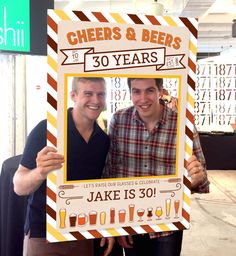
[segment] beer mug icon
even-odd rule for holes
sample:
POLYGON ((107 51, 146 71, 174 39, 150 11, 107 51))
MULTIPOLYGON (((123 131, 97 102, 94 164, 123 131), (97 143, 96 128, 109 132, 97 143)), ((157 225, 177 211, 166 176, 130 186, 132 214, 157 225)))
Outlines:
POLYGON ((70 227, 75 227, 76 226, 76 222, 77 216, 75 213, 71 213, 69 216, 70 227))
POLYGON ((78 216, 78 225, 80 226, 84 226, 88 220, 88 216, 84 213, 80 213, 78 216))
POLYGON ((95 211, 90 211, 89 214, 89 224, 92 225, 96 225, 97 219, 97 212, 95 211))

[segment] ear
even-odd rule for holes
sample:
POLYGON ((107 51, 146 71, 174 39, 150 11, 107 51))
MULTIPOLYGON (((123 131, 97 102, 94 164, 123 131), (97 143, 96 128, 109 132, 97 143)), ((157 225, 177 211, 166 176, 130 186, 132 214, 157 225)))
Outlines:
POLYGON ((75 97, 77 96, 76 92, 72 91, 70 93, 70 97, 73 102, 75 102, 75 97))
POLYGON ((162 89, 160 89, 159 92, 159 98, 162 98, 164 94, 164 90, 162 89))

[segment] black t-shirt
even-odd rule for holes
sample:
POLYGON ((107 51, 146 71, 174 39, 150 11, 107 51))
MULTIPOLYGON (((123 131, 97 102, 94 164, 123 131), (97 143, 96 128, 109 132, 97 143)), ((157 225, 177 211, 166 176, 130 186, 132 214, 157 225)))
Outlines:
MULTIPOLYGON (((67 158, 67 180, 96 179, 101 177, 101 176, 109 146, 109 138, 95 122, 94 126, 94 130, 87 144, 76 128, 71 115, 71 108, 68 111, 68 125, 67 158)), ((39 189, 28 197, 28 202, 25 226, 25 233, 27 234, 30 229, 30 237, 46 237, 46 180, 39 188, 39 189)), ((46 146, 47 121, 43 120, 32 130, 28 137, 22 158, 20 164, 29 169, 33 169, 36 168, 36 160, 37 154, 42 148, 46 146)))

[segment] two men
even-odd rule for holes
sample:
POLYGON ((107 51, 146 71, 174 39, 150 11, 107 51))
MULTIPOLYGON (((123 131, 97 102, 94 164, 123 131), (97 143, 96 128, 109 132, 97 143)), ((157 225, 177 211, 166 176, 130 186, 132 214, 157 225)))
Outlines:
MULTIPOLYGON (((166 175, 175 174, 177 121, 177 113, 166 106, 162 99, 163 79, 141 78, 129 78, 127 82, 130 90, 133 106, 119 111, 114 114, 110 123, 109 134, 111 141, 104 177, 126 177, 143 176, 166 175)), ((125 249, 126 256, 160 255, 165 256, 180 256, 182 240, 182 231, 176 232, 171 232, 155 233, 148 235, 138 235, 118 238, 120 243, 125 249)), ((209 181, 208 183, 205 167, 205 162, 199 141, 198 134, 194 131, 193 146, 193 154, 188 161, 187 168, 188 174, 192 179, 192 190, 201 193, 207 193, 209 190, 209 181)))
MULTIPOLYGON (((168 170, 175 170, 176 149, 177 113, 169 109, 158 100, 162 97, 162 79, 153 79, 133 78, 128 80, 132 101, 134 106, 117 112, 113 117, 110 124, 109 134, 111 139, 111 144, 104 176, 109 177, 122 177, 145 176, 174 174, 168 170)), ((37 239, 32 239, 39 237, 45 242, 45 180, 49 172, 56 169, 60 169, 65 159, 51 147, 46 147, 46 122, 44 121, 37 126, 29 136, 20 166, 14 178, 15 191, 20 195, 30 194, 26 225, 26 232, 30 239, 26 239, 29 243, 27 255, 47 255, 46 253, 40 254, 34 254, 37 248, 48 247, 37 239), (36 240, 37 247, 32 241, 36 240)), ((95 121, 105 106, 105 82, 96 78, 80 78, 77 89, 73 90, 71 97, 74 102, 74 108, 68 112, 68 116, 72 121, 73 130, 77 133, 79 143, 89 144, 92 139, 99 135, 103 144, 104 156, 97 159, 102 167, 110 140, 99 129, 95 121)), ((175 256, 180 255, 182 239, 182 231, 174 232, 155 233, 148 235, 139 235, 132 237, 120 237, 119 242, 125 249, 126 255, 130 256, 149 255, 175 256)), ((209 186, 205 169, 205 162, 197 133, 195 131, 193 143, 193 156, 189 159, 187 167, 189 175, 192 179, 192 189, 198 192, 208 192, 209 186)), ((71 242, 71 247, 64 255, 86 255, 91 255, 91 246, 90 241, 84 241, 85 247, 78 243, 75 247, 72 241, 64 244, 68 249, 71 242), (82 247, 86 248, 85 252, 80 251, 82 247)), ((99 178, 100 172, 93 175, 92 167, 89 167, 89 178, 99 178)), ((106 256, 110 251, 114 241, 111 237, 108 241, 108 249, 105 253, 106 256)), ((59 244, 57 250, 62 251, 64 242, 59 244)), ((68 155, 76 156, 76 152, 72 152, 68 155)), ((77 158, 72 159, 71 166, 77 158)), ((68 133, 68 140, 72 131, 68 133)), ((87 175, 80 177, 85 179, 87 175)), ((70 179, 77 179, 76 176, 70 179)))

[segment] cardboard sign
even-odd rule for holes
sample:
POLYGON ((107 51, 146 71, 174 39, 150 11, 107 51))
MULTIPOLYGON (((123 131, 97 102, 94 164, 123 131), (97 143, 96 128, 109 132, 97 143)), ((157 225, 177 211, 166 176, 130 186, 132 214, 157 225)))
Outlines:
POLYGON ((187 176, 186 163, 192 152, 194 98, 196 53, 197 20, 192 18, 176 18, 159 16, 73 11, 51 10, 48 13, 48 144, 57 148, 59 152, 67 156, 67 109, 69 105, 69 95, 72 77, 104 77, 107 83, 108 93, 107 105, 108 121, 113 113, 118 109, 131 104, 126 83, 127 77, 162 78, 166 81, 174 81, 178 100, 178 121, 177 126, 175 170, 173 175, 144 177, 67 181, 66 163, 63 168, 50 174, 47 180, 47 240, 51 242, 145 233, 184 229, 189 228, 191 183, 187 176))

